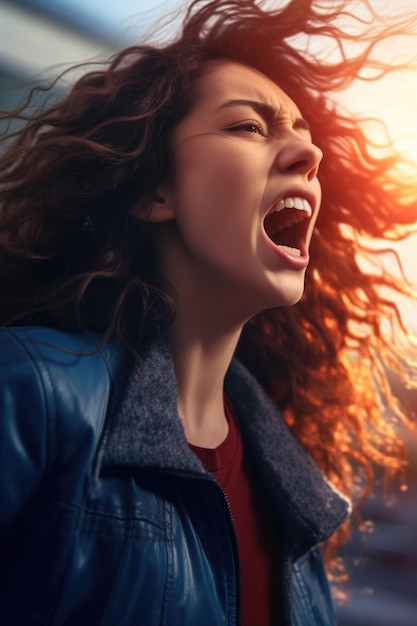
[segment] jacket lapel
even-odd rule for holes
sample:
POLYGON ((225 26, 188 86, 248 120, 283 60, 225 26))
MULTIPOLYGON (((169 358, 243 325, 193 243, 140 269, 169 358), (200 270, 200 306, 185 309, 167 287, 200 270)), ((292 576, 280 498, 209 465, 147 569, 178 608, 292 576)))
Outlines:
MULTIPOLYGON (((234 360, 229 369, 225 382, 225 390, 231 400, 240 424, 245 445, 259 471, 281 523, 287 540, 292 543, 294 551, 303 551, 329 537, 350 513, 350 501, 333 488, 313 461, 294 437, 277 409, 258 383, 241 364, 234 360)), ((102 466, 127 465, 133 467, 184 471, 207 474, 200 462, 189 448, 177 409, 177 388, 167 333, 163 334, 150 344, 143 356, 143 367, 132 367, 126 376, 119 376, 112 412, 108 420, 100 454, 102 466)))

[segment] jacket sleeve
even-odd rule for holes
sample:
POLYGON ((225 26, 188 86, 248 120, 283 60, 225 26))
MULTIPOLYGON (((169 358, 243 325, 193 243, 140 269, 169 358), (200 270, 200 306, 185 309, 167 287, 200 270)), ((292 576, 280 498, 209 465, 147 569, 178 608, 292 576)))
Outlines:
POLYGON ((24 344, 20 342, 10 330, 4 328, 0 333, 0 543, 2 547, 16 532, 40 486, 47 467, 48 431, 48 413, 52 407, 48 406, 43 380, 37 364, 27 351, 24 344))

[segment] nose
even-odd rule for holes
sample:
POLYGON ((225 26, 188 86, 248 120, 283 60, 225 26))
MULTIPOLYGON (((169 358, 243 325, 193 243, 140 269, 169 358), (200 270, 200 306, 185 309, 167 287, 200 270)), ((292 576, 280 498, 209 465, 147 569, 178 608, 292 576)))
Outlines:
POLYGON ((287 138, 281 146, 277 157, 276 164, 279 170, 285 173, 291 172, 300 174, 305 176, 309 182, 316 177, 318 173, 320 163, 323 157, 322 151, 312 142, 299 136, 295 137, 292 136, 287 138))

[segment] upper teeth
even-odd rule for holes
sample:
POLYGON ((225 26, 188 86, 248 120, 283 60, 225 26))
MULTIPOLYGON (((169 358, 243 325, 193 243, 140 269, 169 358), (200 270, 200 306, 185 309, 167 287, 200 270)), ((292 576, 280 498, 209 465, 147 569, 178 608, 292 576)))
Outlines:
POLYGON ((295 209, 307 212, 310 217, 312 213, 312 208, 310 204, 306 199, 299 197, 286 197, 278 201, 273 210, 278 212, 286 208, 295 208, 295 209))

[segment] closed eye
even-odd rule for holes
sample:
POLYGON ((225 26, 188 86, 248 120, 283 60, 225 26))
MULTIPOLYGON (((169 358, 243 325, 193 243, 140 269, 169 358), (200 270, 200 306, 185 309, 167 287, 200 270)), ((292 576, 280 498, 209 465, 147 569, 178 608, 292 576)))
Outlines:
POLYGON ((255 134, 259 134, 263 136, 267 136, 261 123, 256 120, 246 120, 248 121, 241 122, 228 128, 229 131, 243 131, 255 134))

